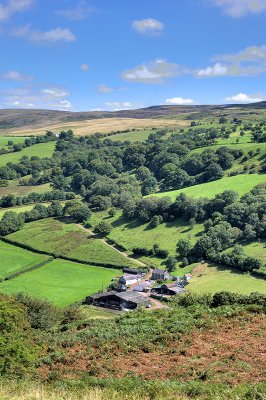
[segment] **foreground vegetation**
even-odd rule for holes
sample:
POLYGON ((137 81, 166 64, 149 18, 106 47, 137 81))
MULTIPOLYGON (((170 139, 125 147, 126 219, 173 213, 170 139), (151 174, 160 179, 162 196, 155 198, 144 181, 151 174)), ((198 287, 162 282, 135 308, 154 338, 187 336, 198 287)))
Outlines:
POLYGON ((217 399, 263 399, 266 390, 264 381, 265 361, 263 350, 265 343, 265 296, 254 294, 250 296, 239 296, 224 292, 209 296, 182 296, 176 301, 168 303, 169 308, 154 311, 140 310, 110 319, 91 319, 83 314, 81 309, 73 308, 58 309, 47 302, 19 294, 16 298, 0 295, 0 312, 2 323, 0 350, 1 356, 0 373, 3 378, 23 377, 23 382, 14 383, 11 390, 7 380, 1 389, 4 396, 15 399, 22 393, 27 397, 30 390, 32 398, 68 399, 86 399, 93 394, 101 399, 162 399, 166 400, 195 398, 204 400, 217 399), (261 350, 253 357, 257 348, 261 350))

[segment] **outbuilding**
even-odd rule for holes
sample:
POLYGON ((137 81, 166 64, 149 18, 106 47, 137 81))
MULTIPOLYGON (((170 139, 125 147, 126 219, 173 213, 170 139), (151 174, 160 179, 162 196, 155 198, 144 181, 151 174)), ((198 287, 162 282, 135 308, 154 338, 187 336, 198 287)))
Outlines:
POLYGON ((119 293, 114 291, 105 292, 86 297, 85 304, 86 304, 119 310, 132 310, 142 306, 146 306, 150 303, 145 297, 138 293, 134 291, 130 291, 124 292, 119 293))
POLYGON ((168 271, 160 269, 154 269, 152 273, 152 275, 151 279, 156 281, 159 280, 166 280, 170 279, 171 276, 170 275, 168 272, 168 271))

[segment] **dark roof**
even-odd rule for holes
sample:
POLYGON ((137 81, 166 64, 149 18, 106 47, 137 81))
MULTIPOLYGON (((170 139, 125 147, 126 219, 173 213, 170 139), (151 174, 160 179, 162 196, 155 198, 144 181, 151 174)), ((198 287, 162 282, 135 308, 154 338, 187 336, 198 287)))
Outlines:
POLYGON ((134 274, 141 274, 141 271, 139 269, 127 268, 123 268, 123 272, 125 273, 134 274))
POLYGON ((118 293, 118 297, 123 299, 124 300, 133 302, 139 304, 148 302, 147 301, 147 299, 143 296, 139 294, 134 291, 128 291, 126 292, 118 293))
POLYGON ((163 274, 167 273, 167 274, 169 273, 165 270, 159 269, 155 269, 154 268, 153 273, 159 274, 163 274))
POLYGON ((133 302, 137 304, 146 303, 147 301, 147 299, 143 296, 142 296, 137 293, 133 291, 119 292, 113 291, 109 291, 111 292, 107 292, 99 293, 88 297, 95 299, 98 299, 102 297, 116 296, 117 297, 124 300, 133 302))

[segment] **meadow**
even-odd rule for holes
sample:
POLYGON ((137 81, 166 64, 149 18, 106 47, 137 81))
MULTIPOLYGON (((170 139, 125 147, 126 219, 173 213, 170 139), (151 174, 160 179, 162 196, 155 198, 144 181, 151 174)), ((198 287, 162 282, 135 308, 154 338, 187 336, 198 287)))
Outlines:
POLYGON ((9 140, 10 141, 11 141, 15 144, 19 144, 24 143, 24 142, 28 137, 21 137, 11 136, 13 137, 7 136, 0 136, 0 148, 7 148, 9 140))
POLYGON ((4 242, 0 240, 0 279, 2 279, 13 274, 24 270, 32 267, 44 261, 49 259, 49 257, 44 255, 38 254, 25 250, 4 242))
POLYGON ((0 283, 0 291, 7 294, 16 294, 22 292, 37 298, 44 298, 56 305, 61 307, 81 301, 87 296, 106 288, 110 283, 113 277, 119 275, 119 271, 107 268, 102 268, 79 264, 58 259, 47 264, 38 269, 22 274, 11 280, 0 283))
MULTIPOLYGON (((36 204, 32 204, 28 205, 9 208, 0 208, 0 220, 2 219, 3 215, 7 212, 13 212, 20 213, 28 211, 31 211, 35 205, 36 204)), ((45 206, 46 206, 50 203, 41 203, 45 206)))
MULTIPOLYGON (((91 225, 94 226, 98 224, 100 220, 106 220, 112 224, 113 228, 111 232, 107 237, 121 245, 131 254, 133 247, 146 247, 150 249, 152 248, 154 244, 159 244, 160 248, 167 250, 174 256, 176 255, 176 245, 180 238, 189 238, 194 244, 204 230, 203 225, 197 224, 192 228, 188 226, 186 222, 181 219, 171 222, 163 223, 153 229, 149 229, 149 223, 142 223, 136 220, 130 221, 123 219, 121 212, 119 212, 112 218, 107 219, 107 212, 100 212, 94 214, 90 220, 91 225)), ((142 257, 141 260, 151 265, 159 266, 163 264, 164 260, 152 257, 142 257)))
POLYGON ((75 223, 69 223, 66 221, 50 218, 25 224, 21 230, 8 236, 8 238, 17 242, 28 245, 35 249, 48 252, 52 252, 60 256, 65 256, 90 263, 99 263, 108 264, 120 267, 123 266, 137 266, 134 261, 129 259, 118 252, 99 239, 95 238, 75 223))
POLYGON ((244 294, 249 294, 253 292, 258 292, 266 294, 266 281, 262 279, 257 278, 248 274, 244 274, 236 270, 214 266, 200 265, 194 269, 192 273, 193 278, 191 279, 189 284, 187 287, 188 290, 194 293, 209 293, 213 294, 217 292, 226 291, 236 292, 244 294))
MULTIPOLYGON (((0 167, 5 165, 9 162, 15 163, 19 163, 20 159, 24 156, 26 156, 30 158, 34 156, 41 158, 51 158, 55 148, 55 142, 48 142, 46 143, 36 144, 32 146, 24 148, 20 151, 18 152, 14 152, 6 154, 0 155, 0 167)), ((12 138, 9 139, 12 140, 12 138)))
POLYGON ((35 186, 24 186, 19 184, 19 180, 17 179, 15 180, 9 180, 8 182, 8 186, 4 187, 0 187, 0 197, 5 196, 11 194, 15 195, 20 196, 26 195, 33 192, 38 193, 44 193, 52 190, 50 183, 47 183, 35 186))
POLYGON ((164 197, 170 197, 173 202, 179 194, 184 193, 190 197, 197 197, 214 198, 218 194, 226 190, 233 190, 237 192, 241 196, 247 193, 251 190, 257 185, 261 183, 266 182, 266 174, 244 174, 231 177, 225 177, 219 180, 218 180, 181 189, 167 192, 162 192, 151 195, 161 198, 164 197))

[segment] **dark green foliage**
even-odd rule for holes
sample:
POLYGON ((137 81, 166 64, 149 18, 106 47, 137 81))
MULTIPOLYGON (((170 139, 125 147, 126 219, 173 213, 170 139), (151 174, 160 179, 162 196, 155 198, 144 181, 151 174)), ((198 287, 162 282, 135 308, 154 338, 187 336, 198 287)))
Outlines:
POLYGON ((170 258, 169 256, 165 262, 166 268, 169 273, 173 272, 176 268, 177 261, 176 260, 174 257, 170 256, 170 258))
POLYGON ((192 249, 192 245, 189 239, 180 239, 177 245, 177 251, 181 257, 187 257, 190 253, 192 249))
POLYGON ((26 307, 27 318, 32 328, 37 329, 46 330, 50 329, 55 326, 62 317, 62 311, 47 301, 46 300, 38 299, 33 298, 25 294, 18 294, 16 297, 18 301, 26 307))
POLYGON ((106 236, 107 235, 111 232, 112 228, 112 225, 105 221, 102 221, 96 226, 94 230, 95 232, 96 233, 102 236, 106 236))
POLYGON ((12 298, 0 294, 0 363, 0 376, 7 376, 25 378, 28 373, 32 373, 33 371, 34 364, 37 359, 38 350, 33 341, 33 333, 30 328, 30 324, 27 320, 26 309, 22 304, 12 298))
POLYGON ((87 205, 78 200, 74 200, 67 203, 66 204, 63 211, 64 215, 68 216, 78 222, 82 222, 87 220, 90 216, 91 212, 87 205))

